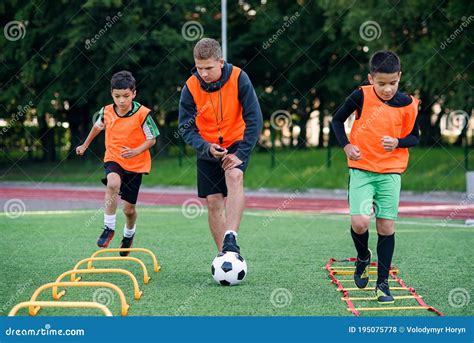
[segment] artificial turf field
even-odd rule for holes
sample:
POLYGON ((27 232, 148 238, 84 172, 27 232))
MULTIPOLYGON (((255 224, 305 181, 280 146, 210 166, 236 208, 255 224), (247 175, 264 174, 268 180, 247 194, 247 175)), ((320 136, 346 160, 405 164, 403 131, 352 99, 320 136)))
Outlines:
MULTIPOLYGON (((304 213, 247 210, 244 215, 238 241, 248 265, 248 275, 242 284, 232 287, 221 287, 212 280, 209 267, 217 252, 208 230, 207 213, 192 219, 185 218, 178 207, 138 207, 139 216, 134 247, 148 248, 155 253, 162 268, 159 273, 153 273, 150 256, 143 254, 131 254, 144 260, 152 279, 148 285, 143 285, 142 270, 131 262, 100 262, 101 267, 127 268, 137 276, 143 295, 139 301, 133 300, 132 285, 126 275, 83 275, 83 281, 110 281, 122 288, 130 305, 129 316, 222 316, 233 315, 282 316, 352 316, 340 299, 341 295, 331 283, 323 267, 330 257, 342 258, 355 256, 348 225, 348 216, 304 213)), ((95 241, 101 230, 103 216, 101 209, 57 212, 31 212, 13 220, 0 213, 0 258, 1 264, 0 315, 5 315, 16 303, 28 300, 36 288, 45 283, 52 282, 63 272, 73 268, 76 262, 91 255, 96 250, 95 241)), ((439 221, 401 218, 397 225, 396 243, 394 263, 400 270, 400 276, 408 286, 414 287, 428 305, 433 306, 448 316, 472 316, 474 312, 473 302, 457 308, 457 300, 448 301, 451 290, 461 288, 471 295, 474 230, 452 220, 445 227, 439 221)), ((96 288, 69 288, 64 301, 92 301, 96 288)), ((97 310, 44 308, 40 315, 100 315, 97 310)), ((430 311, 413 311, 365 312, 362 316, 377 316, 386 315, 435 316, 430 311)), ((118 247, 121 238, 124 219, 120 212, 117 218, 117 232, 109 247, 118 247)), ((106 303, 114 315, 119 315, 121 306, 116 294, 106 303)), ((375 255, 376 243, 375 222, 370 227, 370 246, 375 255)), ((395 306, 416 305, 416 300, 397 300, 395 306)), ((38 300, 51 300, 51 293, 46 289, 38 300)), ((383 306, 376 303, 361 301, 359 306, 383 306)), ((27 309, 22 309, 17 315, 27 315, 27 309)))

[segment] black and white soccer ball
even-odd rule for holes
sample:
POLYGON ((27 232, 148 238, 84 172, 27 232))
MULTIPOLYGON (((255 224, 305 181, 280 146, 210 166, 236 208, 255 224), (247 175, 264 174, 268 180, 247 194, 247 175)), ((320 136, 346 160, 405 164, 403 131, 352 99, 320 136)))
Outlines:
POLYGON ((245 277, 247 273, 247 266, 246 262, 243 257, 239 254, 234 252, 226 252, 224 253, 219 253, 214 259, 212 263, 211 268, 212 275, 215 281, 221 285, 227 286, 239 284, 245 277))

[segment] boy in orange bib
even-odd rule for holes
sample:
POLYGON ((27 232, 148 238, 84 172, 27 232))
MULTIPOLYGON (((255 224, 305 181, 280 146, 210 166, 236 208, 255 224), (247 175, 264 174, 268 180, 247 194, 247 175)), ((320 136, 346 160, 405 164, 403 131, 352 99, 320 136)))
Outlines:
MULTIPOLYGON (((115 232, 117 200, 119 194, 124 202, 123 212, 126 218, 123 238, 119 248, 128 248, 132 246, 135 234, 137 214, 135 208, 143 174, 148 174, 151 169, 151 156, 149 150, 156 142, 159 131, 151 116, 150 109, 134 101, 136 94, 136 82, 132 74, 127 71, 121 71, 113 75, 111 82, 111 93, 114 103, 103 107, 99 112, 99 117, 93 126, 85 142, 76 148, 77 155, 83 155, 95 137, 105 129, 105 145, 106 149, 104 163, 106 177, 101 181, 107 186, 105 197, 104 229, 97 241, 98 247, 107 248, 115 232)), ((127 256, 129 252, 120 252, 120 256, 127 256)))
POLYGON ((354 276, 356 287, 364 288, 368 285, 370 261, 372 254, 368 247, 368 228, 373 209, 375 209, 376 225, 378 236, 377 248, 378 262, 377 278, 375 287, 376 297, 379 303, 384 304, 393 303, 394 299, 389 288, 388 280, 395 244, 395 221, 397 217, 402 174, 407 167, 409 155, 408 148, 418 144, 419 132, 416 122, 419 100, 398 91, 401 69, 399 57, 391 51, 379 51, 372 56, 370 62, 369 85, 354 91, 338 109, 333 118, 332 124, 336 137, 347 155, 349 170, 349 203, 351 219, 351 235, 358 254, 354 276), (344 128, 344 123, 354 111, 356 115, 348 140, 344 128))

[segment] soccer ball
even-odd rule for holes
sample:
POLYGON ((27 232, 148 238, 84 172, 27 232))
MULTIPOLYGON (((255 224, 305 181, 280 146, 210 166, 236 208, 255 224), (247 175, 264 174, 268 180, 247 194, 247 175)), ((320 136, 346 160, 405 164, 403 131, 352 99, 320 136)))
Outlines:
POLYGON ((243 257, 239 254, 234 252, 226 252, 224 253, 219 253, 214 259, 212 263, 211 268, 212 275, 215 281, 220 284, 226 286, 239 284, 245 277, 247 273, 247 266, 246 262, 243 257))

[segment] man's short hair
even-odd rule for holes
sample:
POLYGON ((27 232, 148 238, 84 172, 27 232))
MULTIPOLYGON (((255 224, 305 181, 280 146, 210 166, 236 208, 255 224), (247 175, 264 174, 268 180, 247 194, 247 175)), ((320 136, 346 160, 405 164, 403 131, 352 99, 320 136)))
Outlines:
POLYGON ((221 47, 218 41, 214 39, 210 38, 203 38, 197 42, 194 48, 193 53, 194 58, 198 60, 206 60, 211 58, 217 60, 222 59, 222 54, 221 47))
POLYGON ((131 72, 127 71, 123 70, 125 71, 120 71, 114 74, 111 79, 111 90, 116 89, 122 89, 120 90, 129 89, 133 91, 134 91, 136 87, 136 81, 131 72))
POLYGON ((389 51, 379 51, 374 53, 370 59, 369 65, 369 69, 371 74, 380 73, 396 73, 401 71, 401 63, 399 58, 397 54, 393 52, 389 51))

